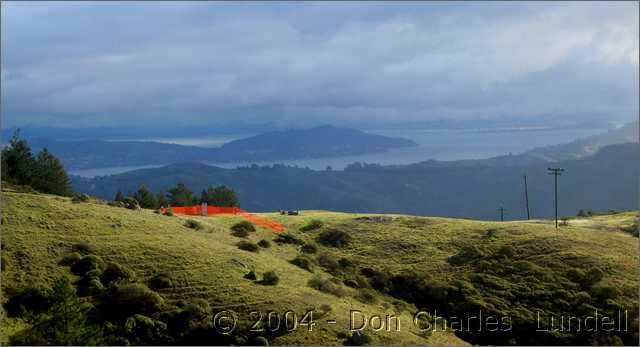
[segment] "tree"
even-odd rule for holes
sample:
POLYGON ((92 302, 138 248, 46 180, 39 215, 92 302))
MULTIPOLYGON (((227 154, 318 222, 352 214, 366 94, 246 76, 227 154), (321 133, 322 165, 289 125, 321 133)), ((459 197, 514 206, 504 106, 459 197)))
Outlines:
POLYGON ((26 140, 19 138, 19 130, 16 130, 8 146, 2 150, 2 179, 14 184, 23 185, 30 185, 32 181, 32 174, 35 163, 31 150, 26 140))
POLYGON ((157 193, 156 204, 158 208, 166 207, 168 206, 168 202, 165 193, 162 191, 161 191, 157 193))
POLYGON ((137 192, 134 193, 133 197, 138 201, 139 205, 143 208, 152 209, 156 207, 156 199, 154 195, 145 185, 141 185, 137 192))
POLYGON ((69 196, 73 194, 73 191, 71 187, 71 182, 60 160, 54 156, 45 148, 37 156, 32 174, 32 180, 31 184, 34 189, 46 193, 64 196, 69 196))
POLYGON ((237 196, 234 190, 227 187, 223 185, 215 187, 209 186, 207 190, 202 192, 202 201, 208 203, 206 204, 214 206, 231 207, 239 207, 239 202, 237 196))
POLYGON ((97 326, 91 327, 86 324, 87 314, 92 308, 92 305, 83 301, 77 297, 76 292, 67 277, 63 277, 55 282, 52 290, 51 301, 52 305, 48 311, 39 315, 31 328, 12 337, 11 344, 29 344, 45 342, 51 345, 90 345, 97 344, 100 332, 97 326))
POLYGON ((124 195, 119 189, 115 196, 114 201, 116 201, 120 202, 124 200, 124 195))
POLYGON ((169 195, 168 196, 169 201, 172 206, 188 206, 194 204, 195 200, 196 200, 194 196, 192 191, 183 183, 179 183, 176 187, 173 188, 168 191, 169 195))

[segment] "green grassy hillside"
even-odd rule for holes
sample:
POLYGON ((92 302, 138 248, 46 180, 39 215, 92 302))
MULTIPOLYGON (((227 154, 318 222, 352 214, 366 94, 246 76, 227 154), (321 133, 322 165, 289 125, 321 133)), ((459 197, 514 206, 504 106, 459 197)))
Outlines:
MULTIPOLYGON (((631 212, 569 221, 569 225, 556 231, 550 221, 492 222, 399 215, 368 215, 303 210, 300 216, 263 215, 277 220, 287 227, 288 242, 275 242, 277 235, 260 227, 245 239, 255 244, 264 239, 272 244, 256 253, 238 249, 236 244, 242 239, 232 235, 230 227, 242 219, 232 216, 198 217, 164 216, 149 210, 129 210, 95 202, 73 203, 71 199, 37 194, 2 192, 2 274, 3 304, 16 289, 40 282, 51 284, 62 275, 71 275, 69 267, 59 265, 59 261, 79 243, 89 243, 93 253, 105 260, 127 266, 134 271, 138 282, 145 283, 160 272, 170 279, 171 285, 158 291, 168 306, 196 298, 204 298, 211 306, 213 313, 226 309, 235 311, 243 325, 251 322, 250 311, 295 311, 300 318, 309 310, 315 310, 317 323, 312 332, 305 327, 269 337, 270 344, 344 344, 348 335, 350 310, 358 310, 368 315, 398 315, 402 325, 400 331, 367 332, 374 344, 403 344, 530 343, 529 331, 532 315, 537 309, 549 313, 588 311, 591 307, 606 311, 621 308, 632 310, 629 325, 637 324, 638 264, 639 260, 638 239, 623 230, 634 223, 637 214, 631 212), (420 309, 451 315, 483 311, 513 317, 513 331, 501 334, 458 333, 459 337, 449 331, 421 332, 413 325, 413 315, 420 309), (276 285, 265 285, 243 278, 251 269, 260 277, 274 269, 281 281, 276 285), (300 243, 313 244, 318 252, 304 254, 300 243), (317 228, 304 228, 312 221, 320 221, 317 228), (331 246, 332 234, 342 241, 331 246), (290 262, 297 257, 305 260, 296 262, 309 270, 290 262), (315 280, 317 290, 309 286, 315 280), (198 221, 188 227, 188 220, 198 221)), ((566 337, 549 334, 534 335, 542 341, 608 341, 628 343, 638 336, 630 332, 605 336, 572 334, 566 337)), ((28 326, 20 318, 8 318, 3 309, 1 327, 3 340, 28 326)))

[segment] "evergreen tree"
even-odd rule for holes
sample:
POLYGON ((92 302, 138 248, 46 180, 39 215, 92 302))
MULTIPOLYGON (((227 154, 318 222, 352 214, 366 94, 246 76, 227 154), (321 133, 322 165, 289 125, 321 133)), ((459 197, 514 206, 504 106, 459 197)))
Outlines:
POLYGON ((168 201, 167 201, 165 193, 162 191, 161 191, 157 193, 156 204, 157 208, 168 207, 168 201))
POLYGON ((30 185, 32 181, 32 174, 35 163, 31 150, 26 140, 19 138, 19 130, 16 130, 8 146, 2 150, 2 179, 13 184, 24 185, 30 185))
POLYGON ((195 198, 192 191, 183 183, 179 183, 176 187, 173 188, 168 191, 169 195, 168 196, 169 201, 172 206, 188 206, 194 204, 196 199, 195 198))
POLYGON ((119 202, 123 201, 125 197, 124 196, 123 194, 119 189, 117 193, 115 196, 114 201, 118 201, 119 202))
POLYGON ((64 196, 69 196, 73 194, 73 191, 71 187, 71 182, 60 160, 54 156, 45 148, 37 156, 32 174, 32 180, 31 184, 34 189, 46 193, 64 196))
POLYGON ((19 334, 14 335, 10 344, 29 344, 45 342, 51 345, 93 345, 97 343, 100 333, 98 327, 91 327, 86 324, 87 314, 92 308, 91 304, 84 302, 77 297, 76 291, 71 284, 68 278, 64 277, 55 282, 53 288, 51 298, 52 306, 46 313, 40 314, 32 328, 19 334))
POLYGON ((238 199, 235 191, 223 185, 215 187, 209 186, 206 192, 203 190, 203 196, 202 200, 207 202, 210 206, 233 207, 238 207, 239 205, 238 199))
POLYGON ((152 209, 156 207, 156 199, 153 193, 143 184, 133 196, 133 198, 137 200, 139 204, 142 208, 152 209))

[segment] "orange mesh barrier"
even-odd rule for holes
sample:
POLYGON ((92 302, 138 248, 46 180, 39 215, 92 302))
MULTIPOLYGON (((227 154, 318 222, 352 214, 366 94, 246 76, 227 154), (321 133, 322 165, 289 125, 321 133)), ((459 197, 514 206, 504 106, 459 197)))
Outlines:
MULTIPOLYGON (((263 217, 251 214, 237 207, 227 207, 207 206, 207 215, 224 214, 236 214, 255 225, 270 229, 277 233, 281 233, 285 231, 285 227, 281 224, 273 220, 263 217)), ((202 205, 195 205, 193 206, 179 206, 160 209, 163 213, 170 209, 177 214, 202 216, 202 205)))

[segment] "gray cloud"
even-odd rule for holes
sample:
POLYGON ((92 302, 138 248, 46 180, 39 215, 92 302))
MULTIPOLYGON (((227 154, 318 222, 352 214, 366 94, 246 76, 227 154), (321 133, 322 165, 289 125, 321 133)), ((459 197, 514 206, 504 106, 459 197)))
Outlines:
POLYGON ((216 3, 2 3, 2 109, 4 126, 28 124, 75 126, 177 122, 184 124, 239 120, 255 121, 345 123, 423 120, 438 117, 468 118, 472 117, 601 114, 616 120, 638 116, 638 3, 407 3, 286 3, 238 4, 216 3))

